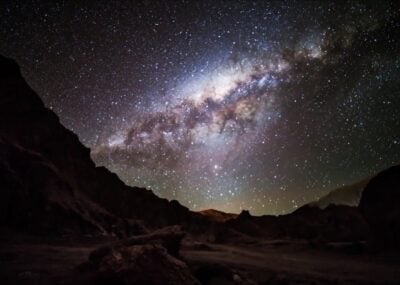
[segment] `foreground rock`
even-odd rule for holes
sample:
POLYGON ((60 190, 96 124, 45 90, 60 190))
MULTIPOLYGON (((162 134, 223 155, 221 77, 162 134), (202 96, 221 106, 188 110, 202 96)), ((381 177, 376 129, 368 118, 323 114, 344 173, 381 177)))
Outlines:
POLYGON ((179 226, 173 226, 156 231, 150 234, 131 237, 99 248, 94 251, 90 254, 88 262, 80 265, 77 269, 79 273, 70 282, 74 284, 147 284, 152 285, 165 284, 169 285, 182 284, 199 284, 197 280, 192 276, 189 269, 185 263, 177 258, 179 254, 180 243, 185 233, 181 230, 179 226))
POLYGON ((78 277, 70 284, 137 284, 160 285, 176 285, 181 284, 186 285, 199 284, 197 280, 192 276, 186 264, 182 261, 168 254, 167 250, 160 245, 149 244, 143 245, 135 245, 124 247, 113 248, 107 253, 96 258, 92 258, 90 262, 80 267, 78 277))
POLYGON ((97 260, 103 256, 109 253, 114 249, 116 249, 138 245, 142 245, 149 244, 162 246, 166 249, 168 253, 178 258, 182 239, 183 239, 186 233, 182 231, 181 226, 171 226, 153 232, 149 234, 135 236, 117 241, 107 245, 101 247, 92 252, 90 256, 89 255, 89 260, 97 260))

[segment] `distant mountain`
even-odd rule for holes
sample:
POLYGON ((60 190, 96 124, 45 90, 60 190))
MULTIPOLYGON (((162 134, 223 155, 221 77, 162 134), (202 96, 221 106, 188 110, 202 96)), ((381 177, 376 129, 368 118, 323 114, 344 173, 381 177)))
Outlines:
POLYGON ((310 204, 319 207, 322 209, 324 209, 330 205, 341 205, 354 206, 354 207, 358 205, 361 198, 362 192, 370 180, 371 176, 362 180, 351 185, 341 187, 334 190, 329 193, 321 198, 317 201, 310 204))
POLYGON ((244 241, 254 238, 275 239, 297 239, 312 240, 324 242, 337 241, 355 241, 368 239, 368 226, 360 213, 355 207, 331 205, 324 209, 312 206, 306 205, 290 214, 279 216, 251 216, 247 211, 243 211, 237 218, 226 221, 224 224, 226 228, 219 231, 216 235, 217 240, 223 242, 233 240, 237 242, 244 241))
POLYGON ((248 211, 244 211, 235 218, 227 220, 216 233, 216 240, 223 242, 249 242, 255 238, 274 239, 288 238, 293 239, 313 240, 321 242, 340 241, 370 241, 378 249, 394 250, 400 248, 400 208, 398 204, 400 197, 400 165, 394 166, 356 184, 336 190, 322 200, 304 206, 290 214, 279 216, 252 216, 248 211), (339 205, 352 202, 351 198, 360 199, 358 206, 339 205))
POLYGON ((158 197, 148 190, 125 185, 116 175, 103 167, 96 167, 90 156, 90 150, 82 145, 76 135, 61 125, 56 114, 45 107, 38 95, 30 88, 22 77, 17 63, 0 55, 0 187, 1 191, 0 208, 0 225, 14 227, 22 230, 51 233, 93 231, 100 233, 110 232, 128 233, 139 229, 142 222, 148 227, 159 227, 175 224, 188 224, 191 219, 205 219, 201 215, 192 213, 176 201, 169 201, 158 197))
POLYGON ((206 209, 208 210, 204 210, 197 212, 200 214, 207 217, 211 220, 217 222, 224 222, 237 217, 239 215, 231 213, 227 213, 213 209, 206 209))

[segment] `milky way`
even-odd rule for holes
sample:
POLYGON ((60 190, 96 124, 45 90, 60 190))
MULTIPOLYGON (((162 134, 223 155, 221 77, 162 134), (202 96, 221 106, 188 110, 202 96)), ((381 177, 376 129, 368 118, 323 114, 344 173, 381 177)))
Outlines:
POLYGON ((30 84, 41 94, 45 103, 59 115, 63 124, 77 133, 82 141, 92 149, 92 157, 98 165, 104 165, 119 175, 127 184, 146 187, 163 197, 177 200, 194 210, 213 208, 236 212, 248 208, 255 214, 279 214, 291 211, 341 185, 352 183, 400 161, 400 59, 399 6, 389 1, 372 7, 357 2, 339 6, 326 2, 284 2, 277 4, 258 2, 178 1, 173 4, 146 2, 132 6, 126 3, 74 5, 65 3, 41 4, 33 9, 24 4, 11 3, 1 10, 2 22, 0 52, 17 59, 30 84))
POLYGON ((289 65, 281 59, 250 62, 246 59, 229 64, 229 58, 227 64, 219 62, 216 67, 210 71, 203 71, 192 80, 174 90, 168 92, 150 108, 138 108, 130 121, 126 125, 116 124, 115 131, 100 140, 98 146, 94 151, 95 155, 115 153, 118 157, 118 163, 124 162, 129 165, 133 164, 152 167, 176 167, 186 158, 187 162, 200 163, 205 167, 206 161, 214 162, 209 166, 214 170, 223 166, 217 162, 226 163, 242 151, 243 147, 253 147, 262 140, 269 125, 276 121, 279 114, 279 108, 276 102, 274 91, 280 82, 284 81, 282 74, 289 65))

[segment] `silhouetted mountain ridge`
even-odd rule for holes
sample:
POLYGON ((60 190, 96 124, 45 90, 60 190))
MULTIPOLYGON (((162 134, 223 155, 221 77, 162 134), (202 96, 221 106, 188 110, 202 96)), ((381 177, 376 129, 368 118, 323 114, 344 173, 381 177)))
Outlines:
POLYGON ((87 230, 97 228, 100 232, 121 231, 129 231, 129 220, 143 220, 151 227, 159 227, 175 224, 184 224, 195 215, 177 202, 159 198, 149 190, 127 186, 113 173, 103 167, 96 167, 90 157, 90 150, 82 145, 76 135, 61 125, 56 114, 45 107, 38 95, 28 86, 22 77, 16 62, 0 56, 0 147, 0 179, 2 186, 3 198, 0 202, 0 208, 2 209, 1 224, 14 226, 21 225, 20 229, 39 228, 58 230, 65 229, 65 224, 87 230))
POLYGON ((211 220, 213 221, 220 222, 224 222, 228 220, 236 218, 238 216, 237 214, 229 213, 225 213, 225 212, 214 209, 208 209, 197 212, 199 213, 204 216, 205 216, 211 220))

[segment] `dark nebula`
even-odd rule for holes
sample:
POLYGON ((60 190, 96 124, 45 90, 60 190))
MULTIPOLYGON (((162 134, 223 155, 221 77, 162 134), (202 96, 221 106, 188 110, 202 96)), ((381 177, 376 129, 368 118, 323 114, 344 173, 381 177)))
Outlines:
POLYGON ((177 200, 194 210, 213 208, 234 212, 247 209, 256 214, 279 214, 292 211, 301 205, 318 198, 334 188, 360 180, 400 161, 400 8, 395 2, 380 2, 372 6, 358 2, 338 5, 333 2, 297 2, 265 3, 261 1, 176 1, 172 4, 148 0, 132 6, 125 2, 93 3, 77 6, 70 2, 57 1, 32 3, 9 1, 0 7, 0 53, 16 59, 29 83, 42 97, 46 104, 58 114, 63 124, 77 133, 84 144, 91 148, 93 160, 117 173, 127 184, 151 188, 159 196, 177 200))

